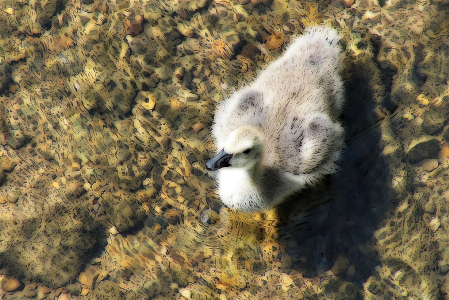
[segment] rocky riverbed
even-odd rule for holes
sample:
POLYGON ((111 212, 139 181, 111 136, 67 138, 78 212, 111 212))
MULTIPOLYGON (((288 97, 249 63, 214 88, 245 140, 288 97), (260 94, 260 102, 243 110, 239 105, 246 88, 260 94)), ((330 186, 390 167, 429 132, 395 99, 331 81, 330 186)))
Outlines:
POLYGON ((425 1, 346 0, 320 1, 248 0, 215 0, 107 1, 85 0, 12 1, 0 1, 0 299, 286 299, 442 299, 449 296, 449 219, 447 211, 449 164, 449 21, 449 0, 425 1), (343 119, 346 131, 346 145, 338 173, 266 213, 248 214, 231 211, 222 205, 204 163, 215 151, 209 131, 216 104, 236 89, 252 81, 264 67, 281 55, 286 46, 308 26, 317 24, 332 26, 340 31, 344 50, 343 71, 347 99, 343 119))

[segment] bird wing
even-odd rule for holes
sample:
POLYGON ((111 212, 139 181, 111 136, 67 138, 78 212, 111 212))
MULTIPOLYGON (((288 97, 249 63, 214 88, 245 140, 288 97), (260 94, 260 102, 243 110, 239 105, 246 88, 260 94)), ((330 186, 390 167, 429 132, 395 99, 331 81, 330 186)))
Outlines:
POLYGON ((221 149, 230 132, 239 127, 245 125, 251 125, 262 126, 264 115, 264 110, 263 95, 261 92, 247 88, 234 94, 228 99, 218 106, 218 110, 215 116, 213 128, 213 134, 216 140, 217 149, 221 149))
POLYGON ((284 170, 294 175, 310 175, 310 179, 322 175, 329 174, 335 171, 335 164, 336 159, 339 155, 344 139, 342 126, 337 122, 333 122, 327 114, 319 113, 304 118, 296 117, 291 119, 286 125, 279 136, 279 151, 281 156, 280 163, 284 170))

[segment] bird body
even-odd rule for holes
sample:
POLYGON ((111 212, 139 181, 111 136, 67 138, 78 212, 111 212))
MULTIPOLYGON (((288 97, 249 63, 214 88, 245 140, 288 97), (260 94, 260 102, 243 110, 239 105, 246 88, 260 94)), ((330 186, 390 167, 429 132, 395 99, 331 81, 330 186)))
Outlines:
POLYGON ((341 51, 338 45, 339 37, 336 31, 330 28, 322 26, 308 28, 303 35, 295 40, 281 57, 268 66, 251 85, 242 89, 220 104, 216 113, 212 130, 217 149, 224 149, 207 163, 207 169, 217 170, 218 188, 221 200, 228 206, 241 211, 252 212, 268 209, 281 202, 285 197, 314 183, 325 175, 335 172, 336 168, 335 163, 339 158, 343 142, 343 129, 339 121, 344 100, 344 88, 339 74, 341 51))

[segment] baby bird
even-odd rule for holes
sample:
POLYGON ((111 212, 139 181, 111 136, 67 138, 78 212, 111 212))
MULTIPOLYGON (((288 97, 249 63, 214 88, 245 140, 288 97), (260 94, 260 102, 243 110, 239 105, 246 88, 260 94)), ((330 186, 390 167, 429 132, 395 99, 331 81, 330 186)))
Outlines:
POLYGON ((340 68, 341 50, 338 44, 339 36, 335 30, 324 26, 306 28, 305 33, 294 41, 282 56, 268 66, 251 85, 235 93, 231 97, 220 104, 215 115, 212 133, 219 153, 205 164, 208 170, 217 172, 219 196, 226 206, 245 212, 255 212, 269 209, 283 201, 289 195, 315 183, 326 175, 336 172, 336 162, 339 158, 344 138, 344 131, 339 120, 344 100, 344 88, 339 74, 340 68))

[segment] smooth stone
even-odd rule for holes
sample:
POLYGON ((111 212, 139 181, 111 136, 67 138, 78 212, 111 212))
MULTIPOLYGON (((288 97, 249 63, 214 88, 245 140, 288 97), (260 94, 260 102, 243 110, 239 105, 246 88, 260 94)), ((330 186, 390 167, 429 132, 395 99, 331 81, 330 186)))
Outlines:
POLYGON ((407 152, 410 162, 416 163, 424 159, 434 159, 438 158, 439 148, 439 141, 434 138, 428 138, 424 137, 419 139, 412 141, 409 147, 407 152))
POLYGON ((51 289, 46 286, 41 286, 39 287, 38 288, 38 293, 42 293, 40 294, 45 295, 51 292, 51 289))
POLYGON ((347 271, 347 274, 350 276, 355 276, 356 272, 356 270, 355 265, 351 264, 353 265, 350 265, 347 271))
POLYGON ((155 68, 155 73, 156 73, 159 79, 163 80, 167 80, 171 78, 174 71, 173 70, 173 69, 167 66, 162 66, 156 69, 155 68))
POLYGON ((432 135, 438 132, 442 129, 445 124, 447 120, 447 116, 446 116, 444 111, 430 110, 426 112, 425 111, 423 118, 422 128, 425 133, 428 134, 432 135))
POLYGON ((6 277, 1 283, 1 288, 2 286, 3 291, 8 292, 13 292, 17 290, 22 285, 20 281, 14 278, 10 277, 6 277))
POLYGON ((192 127, 192 129, 193 129, 195 133, 197 133, 202 130, 205 126, 203 123, 197 122, 199 123, 195 123, 192 127))
POLYGON ((431 220, 429 224, 430 229, 435 232, 437 231, 441 224, 438 218, 435 218, 431 220))
POLYGON ((436 169, 437 168, 439 164, 438 159, 424 159, 418 163, 418 168, 424 171, 429 172, 430 172, 436 169))
POLYGON ((201 216, 201 222, 204 224, 214 224, 217 222, 218 218, 218 213, 211 209, 206 209, 202 211, 201 216))
POLYGON ((348 299, 348 300, 352 299, 356 299, 357 295, 358 295, 357 290, 352 282, 345 282, 339 287, 340 294, 342 297, 342 299, 348 299))
POLYGON ((343 254, 338 254, 332 267, 332 270, 335 275, 341 274, 342 273, 349 267, 350 263, 349 259, 343 254))
POLYGON ((436 207, 435 203, 431 200, 425 204, 424 207, 424 211, 430 214, 434 214, 436 211, 436 207))
POLYGON ((191 295, 191 291, 190 290, 185 288, 181 288, 180 290, 179 288, 179 292, 180 294, 188 299, 189 299, 191 295))

